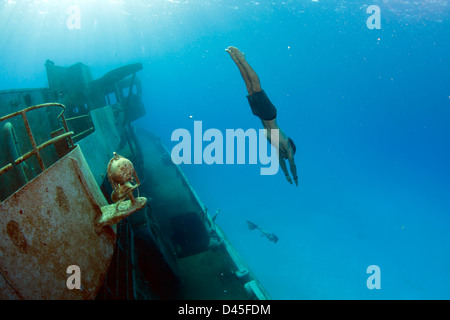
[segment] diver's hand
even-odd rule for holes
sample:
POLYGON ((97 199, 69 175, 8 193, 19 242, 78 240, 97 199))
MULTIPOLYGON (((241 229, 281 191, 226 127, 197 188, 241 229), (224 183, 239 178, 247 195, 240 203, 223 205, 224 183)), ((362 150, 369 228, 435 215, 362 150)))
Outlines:
POLYGON ((290 175, 286 174, 288 175, 285 175, 285 176, 287 180, 290 184, 293 184, 292 177, 291 179, 290 175))

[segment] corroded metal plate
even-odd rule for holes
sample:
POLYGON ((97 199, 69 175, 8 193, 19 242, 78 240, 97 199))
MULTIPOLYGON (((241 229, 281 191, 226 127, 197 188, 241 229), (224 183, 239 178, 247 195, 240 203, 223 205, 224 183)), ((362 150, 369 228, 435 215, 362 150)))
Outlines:
POLYGON ((101 285, 110 263, 114 251, 115 233, 109 225, 97 230, 95 224, 102 214, 100 207, 107 204, 91 173, 79 146, 55 164, 3 202, 0 207, 0 299, 93 299, 101 285), (81 282, 81 289, 68 289, 66 282, 71 275, 67 273, 67 268, 72 265, 76 265, 80 268, 81 282))

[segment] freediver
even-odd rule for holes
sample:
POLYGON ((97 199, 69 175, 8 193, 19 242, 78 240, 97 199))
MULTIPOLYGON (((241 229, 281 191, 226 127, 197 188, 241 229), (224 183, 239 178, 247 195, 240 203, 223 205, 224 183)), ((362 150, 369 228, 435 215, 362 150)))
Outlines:
POLYGON ((292 139, 287 136, 279 127, 276 120, 277 115, 277 111, 275 107, 261 88, 259 77, 246 60, 244 55, 238 48, 230 46, 226 49, 237 66, 245 83, 248 93, 247 97, 253 114, 260 118, 263 126, 267 131, 267 139, 271 144, 271 129, 279 129, 279 145, 273 145, 278 151, 279 162, 287 180, 291 185, 293 182, 286 165, 285 160, 286 158, 289 162, 290 168, 296 186, 298 186, 298 179, 296 166, 294 160, 294 156, 296 152, 296 147, 292 139))
POLYGON ((260 236, 264 236, 268 238, 268 240, 273 242, 276 243, 279 239, 275 234, 267 232, 254 223, 247 220, 247 223, 249 230, 253 230, 257 229, 261 231, 262 235, 260 236))

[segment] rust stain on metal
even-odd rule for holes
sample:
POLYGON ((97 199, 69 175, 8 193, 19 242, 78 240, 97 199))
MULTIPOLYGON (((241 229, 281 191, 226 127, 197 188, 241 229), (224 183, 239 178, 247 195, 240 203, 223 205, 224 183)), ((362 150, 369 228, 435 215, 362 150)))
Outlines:
POLYGON ((69 213, 70 211, 70 207, 68 199, 65 193, 63 188, 61 186, 57 186, 56 189, 56 199, 55 199, 60 209, 65 213, 69 213))
POLYGON ((28 249, 28 244, 23 234, 19 225, 16 221, 12 220, 8 222, 7 227, 7 232, 10 238, 13 243, 18 249, 20 253, 25 254, 27 253, 28 249))

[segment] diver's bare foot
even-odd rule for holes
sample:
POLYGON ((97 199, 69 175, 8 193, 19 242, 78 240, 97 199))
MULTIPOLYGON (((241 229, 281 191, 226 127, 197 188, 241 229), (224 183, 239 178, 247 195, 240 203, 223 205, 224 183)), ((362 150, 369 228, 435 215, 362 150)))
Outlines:
POLYGON ((230 56, 236 64, 239 64, 239 61, 238 60, 231 49, 231 47, 228 48, 224 50, 228 53, 229 53, 230 56))
POLYGON ((245 60, 245 54, 241 52, 238 48, 230 46, 229 49, 234 55, 238 60, 239 62, 243 63, 245 60))

